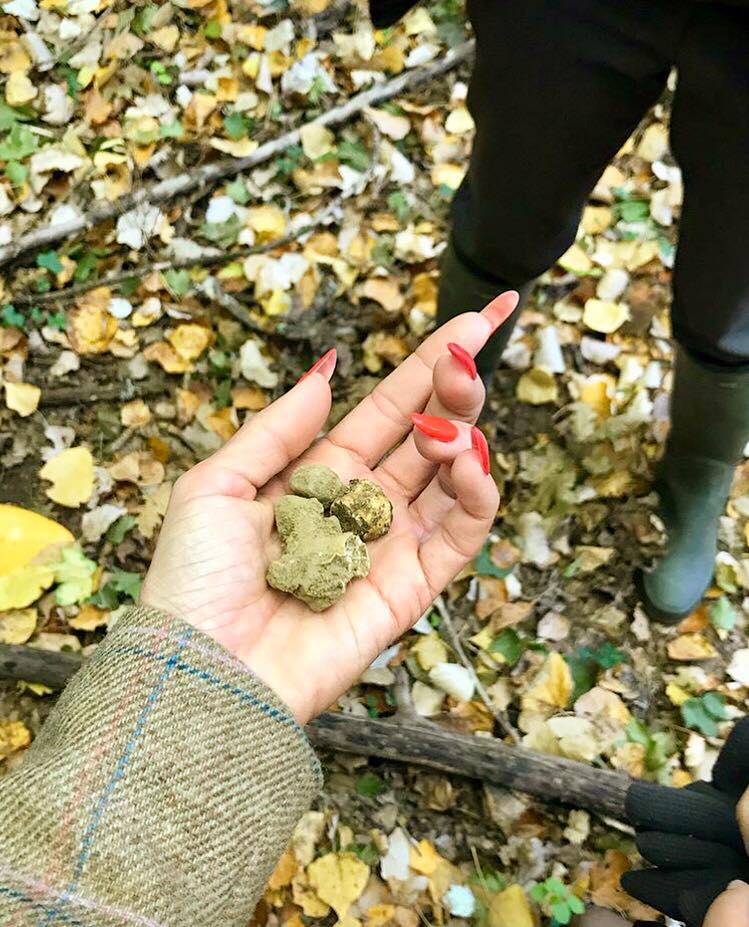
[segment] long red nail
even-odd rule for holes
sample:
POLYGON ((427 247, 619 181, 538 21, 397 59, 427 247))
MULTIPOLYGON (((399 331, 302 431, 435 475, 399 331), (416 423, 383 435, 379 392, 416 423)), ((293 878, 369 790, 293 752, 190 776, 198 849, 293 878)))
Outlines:
POLYGON ((450 353, 465 369, 474 381, 477 377, 477 368, 474 358, 462 347, 456 343, 452 342, 446 345, 450 353))
POLYGON ((490 457, 488 443, 486 438, 481 430, 477 426, 473 426, 471 430, 471 443, 473 448, 477 453, 484 473, 488 475, 490 471, 490 457))
POLYGON ((458 436, 459 432, 457 426, 452 422, 446 419, 435 416, 417 413, 411 413, 411 419, 415 428, 427 436, 446 443, 455 440, 458 436))
POLYGON ((301 382, 307 377, 314 373, 321 373, 329 382, 335 369, 337 361, 337 352, 335 348, 332 348, 321 357, 301 376, 297 382, 301 382))

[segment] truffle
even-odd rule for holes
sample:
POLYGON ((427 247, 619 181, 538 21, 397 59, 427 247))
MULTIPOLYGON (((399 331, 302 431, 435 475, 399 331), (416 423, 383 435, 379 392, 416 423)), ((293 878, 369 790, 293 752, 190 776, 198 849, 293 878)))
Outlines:
POLYGON ((270 564, 267 571, 267 582, 275 588, 293 595, 303 601, 314 611, 324 611, 344 595, 348 582, 353 578, 366 576, 370 566, 369 556, 365 544, 358 536, 342 529, 337 517, 326 517, 322 503, 318 499, 287 495, 280 498, 275 505, 276 524, 283 546, 283 555, 270 564))
POLYGON ((327 509, 335 498, 344 491, 344 485, 336 473, 326 465, 310 464, 297 468, 292 475, 289 484, 290 491, 299 496, 318 499, 327 509))
POLYGON ((387 533, 392 522, 393 512, 392 503, 379 486, 372 481, 364 479, 356 480, 351 481, 343 493, 336 498, 331 507, 331 514, 337 517, 343 529, 352 532, 365 541, 375 540, 387 533))

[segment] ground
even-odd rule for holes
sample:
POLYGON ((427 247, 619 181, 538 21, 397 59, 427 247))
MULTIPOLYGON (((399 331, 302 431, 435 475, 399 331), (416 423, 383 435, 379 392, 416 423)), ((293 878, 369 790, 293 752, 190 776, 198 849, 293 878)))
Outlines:
MULTIPOLYGON (((375 33, 357 6, 318 0, 240 5, 214 0, 122 8, 105 0, 10 0, 0 27, 0 64, 6 102, 0 102, 0 384, 0 501, 43 513, 71 530, 68 565, 30 596, 24 567, 0 588, 0 642, 79 650, 95 646, 111 617, 136 597, 174 480, 291 384, 327 348, 339 348, 332 419, 336 420, 414 348, 434 322, 439 253, 447 235, 449 201, 466 168, 474 126, 464 104, 469 60, 326 129, 315 121, 359 91, 433 65, 468 38, 460 6, 446 0, 419 9, 393 29, 375 33), (219 157, 250 157, 262 144, 306 123, 303 135, 254 165, 144 208, 130 194, 185 172, 194 178, 219 157), (67 232, 32 238, 54 222, 67 232)), ((392 716, 396 675, 404 672, 416 711, 460 732, 500 738, 496 714, 506 717, 526 747, 677 786, 707 774, 732 720, 745 713, 749 671, 745 634, 749 468, 741 466, 722 525, 715 583, 702 606, 675 630, 651 625, 638 605, 632 574, 656 555, 663 540, 650 480, 666 434, 672 356, 667 309, 681 198, 681 176, 668 150, 668 91, 603 174, 583 215, 577 242, 538 283, 489 394, 483 421, 503 504, 488 546, 430 613, 335 708, 358 715, 392 716)), ((325 757, 326 790, 278 868, 254 925, 381 924, 449 923, 497 927, 551 922, 553 886, 534 890, 532 883, 558 877, 563 906, 574 896, 637 916, 637 905, 617 889, 617 875, 636 861, 630 834, 616 822, 416 768, 342 755, 325 757), (340 897, 331 898, 330 868, 349 873, 340 897)), ((0 734, 36 733, 55 696, 7 683, 0 698, 0 734)), ((23 760, 25 736, 0 739, 7 771, 23 760)))

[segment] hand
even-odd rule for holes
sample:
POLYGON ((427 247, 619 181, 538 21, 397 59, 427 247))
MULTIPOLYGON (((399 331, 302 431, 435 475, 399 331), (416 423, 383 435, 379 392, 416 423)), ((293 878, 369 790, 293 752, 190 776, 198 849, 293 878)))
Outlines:
POLYGON ((727 888, 713 903, 710 907, 702 927, 749 927, 749 885, 741 881, 734 881, 727 888))
POLYGON ((484 403, 484 386, 446 347, 456 342, 473 357, 518 304, 516 292, 502 294, 481 312, 456 316, 429 338, 327 435, 313 444, 329 413, 335 355, 242 427, 224 447, 177 480, 140 601, 182 618, 220 642, 264 680, 290 707, 301 724, 323 710, 357 680, 376 655, 411 626, 446 585, 480 549, 499 507, 496 485, 472 445, 471 427, 484 403), (301 461, 330 465, 342 479, 372 478, 382 486, 394 505, 394 522, 388 535, 368 545, 372 564, 369 575, 350 584, 344 597, 324 613, 313 613, 300 601, 270 588, 265 581, 267 565, 281 552, 273 528, 273 501, 284 493, 290 474, 301 461), (411 412, 423 412, 456 420, 457 438, 444 443, 412 432, 411 412))

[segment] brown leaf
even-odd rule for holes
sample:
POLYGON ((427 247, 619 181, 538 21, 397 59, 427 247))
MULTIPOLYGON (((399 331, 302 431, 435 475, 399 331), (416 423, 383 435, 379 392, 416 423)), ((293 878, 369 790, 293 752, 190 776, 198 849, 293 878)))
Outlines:
POLYGON ((611 849, 606 851, 604 862, 594 864, 590 874, 590 887, 592 900, 595 904, 622 912, 631 919, 650 921, 657 919, 658 912, 628 895, 621 886, 620 877, 632 868, 630 861, 624 853, 611 849))

